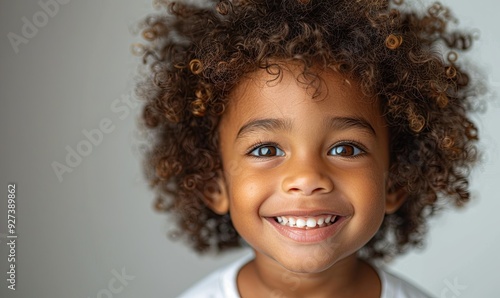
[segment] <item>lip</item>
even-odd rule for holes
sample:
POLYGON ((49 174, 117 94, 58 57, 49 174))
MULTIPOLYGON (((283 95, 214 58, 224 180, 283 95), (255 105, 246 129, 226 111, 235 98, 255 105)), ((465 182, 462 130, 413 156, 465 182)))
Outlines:
MULTIPOLYGON (((337 215, 337 220, 332 224, 328 226, 320 228, 310 229, 306 229, 286 226, 280 224, 275 221, 274 217, 267 217, 265 218, 281 235, 290 239, 296 242, 303 243, 316 243, 324 241, 329 238, 337 234, 348 221, 348 217, 344 216, 337 215)), ((292 216, 305 216, 303 212, 302 214, 292 216)), ((309 216, 314 216, 309 213, 309 216)), ((323 212, 319 214, 326 214, 323 212)), ((328 214, 335 214, 333 213, 327 213, 328 214)), ((290 215, 289 213, 286 214, 290 215)))

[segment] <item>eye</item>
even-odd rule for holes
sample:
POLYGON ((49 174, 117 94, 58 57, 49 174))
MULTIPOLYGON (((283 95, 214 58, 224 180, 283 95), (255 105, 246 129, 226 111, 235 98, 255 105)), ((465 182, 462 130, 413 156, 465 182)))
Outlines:
POLYGON ((327 153, 330 155, 335 156, 350 157, 354 157, 359 155, 365 153, 363 150, 351 144, 341 144, 329 149, 331 150, 327 153))
POLYGON ((250 150, 249 155, 257 157, 266 157, 283 156, 285 155, 283 151, 276 146, 272 145, 261 145, 261 146, 254 148, 251 152, 250 150))

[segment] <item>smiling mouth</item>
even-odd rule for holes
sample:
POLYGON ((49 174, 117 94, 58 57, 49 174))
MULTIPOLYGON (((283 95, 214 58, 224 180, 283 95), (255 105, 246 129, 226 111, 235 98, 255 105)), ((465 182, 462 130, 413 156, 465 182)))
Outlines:
POLYGON ((276 222, 283 226, 305 229, 315 229, 329 226, 333 224, 338 220, 338 216, 329 214, 331 215, 326 215, 310 217, 283 216, 278 216, 274 218, 276 222))

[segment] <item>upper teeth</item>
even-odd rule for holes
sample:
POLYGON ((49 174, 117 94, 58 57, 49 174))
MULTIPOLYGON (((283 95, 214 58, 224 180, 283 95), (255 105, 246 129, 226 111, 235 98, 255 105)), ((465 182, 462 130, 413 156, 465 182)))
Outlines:
POLYGON ((320 227, 329 225, 335 221, 336 216, 328 215, 317 217, 300 217, 284 216, 280 216, 276 217, 277 222, 282 225, 286 225, 292 227, 305 228, 309 228, 320 227))

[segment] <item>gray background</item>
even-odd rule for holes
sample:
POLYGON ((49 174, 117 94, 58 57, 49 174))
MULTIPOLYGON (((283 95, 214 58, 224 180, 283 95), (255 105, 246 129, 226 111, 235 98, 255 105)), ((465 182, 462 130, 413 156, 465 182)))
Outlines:
MULTIPOLYGON (((123 271, 134 277, 113 293, 112 297, 173 297, 216 268, 237 258, 246 252, 232 253, 223 257, 198 256, 181 243, 171 241, 164 236, 170 225, 164 214, 155 213, 152 208, 153 194, 142 178, 140 155, 141 142, 135 130, 135 123, 141 108, 134 98, 131 107, 120 101, 132 95, 135 71, 140 60, 130 54, 130 45, 140 39, 131 34, 137 21, 153 10, 151 1, 74 0, 59 6, 59 10, 45 24, 38 1, 14 1, 0 0, 0 188, 0 249, 0 297, 111 297, 105 293, 116 272, 123 271), (17 182, 17 288, 15 292, 6 289, 7 253, 6 239, 7 187, 8 182, 17 182), (61 182, 50 165, 54 162, 66 164, 67 146, 74 149, 87 138, 82 132, 98 128, 102 120, 108 118, 115 130, 106 134, 69 173, 63 173, 61 182), (10 31, 21 36, 24 16, 30 20, 38 15, 39 30, 15 51, 7 37, 10 31)), ((464 210, 447 212, 432 222, 427 244, 424 249, 410 253, 391 264, 392 270, 419 284, 437 297, 495 297, 497 292, 500 243, 498 211, 500 207, 498 184, 500 180, 500 158, 498 148, 500 137, 500 105, 497 101, 490 104, 488 112, 478 118, 485 161, 473 174, 474 201, 464 210), (454 293, 450 286, 454 283, 460 284, 459 291, 454 293)), ((479 28, 482 36, 475 48, 467 57, 488 73, 486 79, 492 86, 492 92, 500 93, 500 71, 498 18, 499 4, 493 0, 463 1, 448 1, 464 26, 479 28)))

